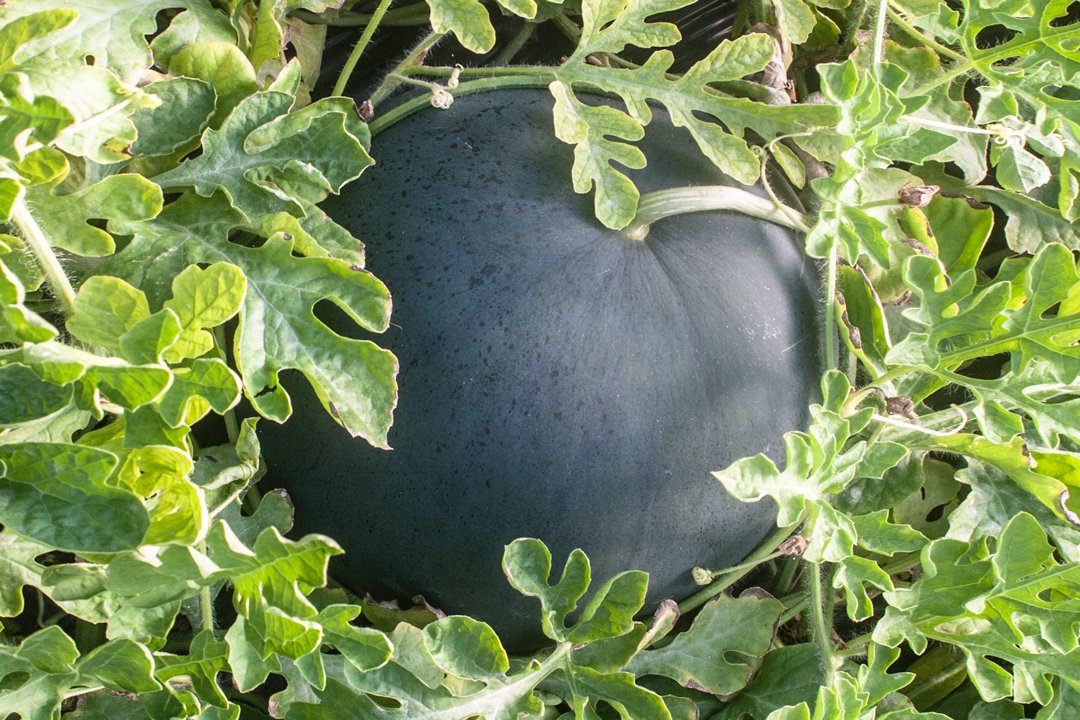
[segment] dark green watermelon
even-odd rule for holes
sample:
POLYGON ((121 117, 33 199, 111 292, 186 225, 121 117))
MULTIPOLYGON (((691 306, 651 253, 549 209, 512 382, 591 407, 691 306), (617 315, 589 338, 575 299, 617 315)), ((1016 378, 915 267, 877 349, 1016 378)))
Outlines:
MULTIPOLYGON (((737 564, 775 525, 772 504, 745 505, 729 497, 709 472, 757 451, 782 458, 782 433, 805 426, 821 372, 817 275, 790 232, 768 222, 729 212, 696 213, 658 221, 643 242, 599 226, 588 197, 574 194, 569 177, 573 149, 553 138, 550 95, 541 91, 513 90, 461 97, 448 111, 425 110, 377 135, 371 151, 378 164, 325 207, 330 215, 367 243, 368 268, 388 285, 393 297, 392 329, 377 340, 400 359, 399 402, 387 452, 351 438, 322 410, 310 389, 294 385, 295 416, 282 427, 261 423, 271 483, 287 488, 296 505, 298 530, 332 535, 347 551, 330 569, 347 587, 383 599, 423 596, 436 607, 489 621, 512 648, 541 642, 538 604, 510 590, 499 568, 503 546, 519 536, 538 537, 551 547, 557 566, 575 546, 586 550, 597 579, 631 568, 650 572, 650 601, 692 593, 691 567, 737 564)), ((650 165, 633 177, 643 191, 724 181, 686 135, 657 114, 642 145, 650 165)))

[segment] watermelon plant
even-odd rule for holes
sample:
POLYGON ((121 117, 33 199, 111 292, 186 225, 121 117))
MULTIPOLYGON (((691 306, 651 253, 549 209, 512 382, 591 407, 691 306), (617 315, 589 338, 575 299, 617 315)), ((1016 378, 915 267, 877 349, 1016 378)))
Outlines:
POLYGON ((0 241, 0 716, 24 718, 574 718, 578 720, 936 718, 1080 717, 1080 345, 1078 84, 1080 27, 1073 4, 1040 0, 779 0, 741 4, 729 30, 703 48, 678 44, 681 0, 547 2, 442 0, 396 6, 332 0, 135 0, 10 0, 0 8, 0 241), (287 420, 294 406, 289 374, 353 437, 385 446, 397 397, 397 360, 378 339, 393 319, 388 288, 365 268, 365 250, 376 260, 382 227, 359 239, 320 207, 379 160, 379 138, 478 92, 545 87, 533 102, 551 111, 542 142, 566 154, 568 187, 592 196, 597 223, 638 243, 698 210, 744 212, 797 229, 806 255, 820 267, 824 372, 803 426, 784 435, 784 458, 756 453, 713 468, 716 483, 737 500, 774 502, 777 528, 744 560, 690 559, 700 591, 641 615, 647 577, 628 566, 594 584, 587 555, 524 538, 507 543, 500 560, 508 585, 529 600, 546 642, 535 654, 510 655, 491 626, 473 617, 353 595, 328 577, 328 563, 342 548, 326 534, 292 535, 289 499, 262 483, 258 426, 287 420), (654 188, 632 170, 663 164, 650 143, 673 131, 718 180, 710 186, 654 188), (324 48, 343 33, 354 46, 328 92, 319 80, 324 48), (406 36, 389 71, 371 60, 381 39, 406 36), (795 211, 770 166, 797 190, 806 214, 795 211), (542 63, 521 63, 542 43, 563 45, 542 63), (340 311, 334 330, 322 320, 326 304, 340 311))

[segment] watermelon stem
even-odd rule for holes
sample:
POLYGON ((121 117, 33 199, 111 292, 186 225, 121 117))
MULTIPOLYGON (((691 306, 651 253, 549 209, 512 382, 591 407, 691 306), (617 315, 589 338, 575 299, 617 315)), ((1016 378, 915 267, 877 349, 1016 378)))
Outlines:
POLYGON ((640 198, 637 214, 623 233, 633 240, 642 240, 647 236, 652 223, 667 217, 685 213, 712 210, 729 210, 739 212, 802 232, 807 232, 810 226, 804 214, 786 205, 735 187, 725 186, 699 186, 674 188, 647 193, 640 198))

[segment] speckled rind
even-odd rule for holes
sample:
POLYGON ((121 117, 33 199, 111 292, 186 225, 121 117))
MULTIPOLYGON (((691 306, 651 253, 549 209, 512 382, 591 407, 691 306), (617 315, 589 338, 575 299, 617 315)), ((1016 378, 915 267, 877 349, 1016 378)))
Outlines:
MULTIPOLYGON (((520 536, 539 537, 552 548, 557 570, 572 547, 588 553, 597 583, 627 568, 651 573, 649 601, 684 597, 694 590, 689 570, 694 566, 721 567, 739 562, 774 526, 770 504, 744 505, 729 497, 709 472, 757 451, 782 460, 782 432, 805 427, 820 375, 817 275, 787 230, 734 213, 695 213, 657 222, 643 243, 602 228, 592 216, 591 196, 574 195, 570 182, 572 148, 553 138, 550 95, 541 91, 515 90, 460 97, 448 111, 424 110, 376 136, 371 150, 378 164, 325 206, 328 213, 367 243, 368 268, 386 283, 394 297, 392 328, 378 340, 400 359, 400 396, 388 453, 351 439, 324 414, 310 390, 294 383, 295 416, 283 427, 261 425, 271 484, 286 486, 296 504, 298 531, 329 533, 348 551, 330 567, 340 581, 359 592, 406 599, 420 593, 447 612, 468 613, 491 623, 511 648, 540 643, 538 604, 511 591, 499 569, 503 545, 520 536)), ((686 135, 657 112, 643 144, 650 168, 633 175, 642 191, 723 181, 686 135)))

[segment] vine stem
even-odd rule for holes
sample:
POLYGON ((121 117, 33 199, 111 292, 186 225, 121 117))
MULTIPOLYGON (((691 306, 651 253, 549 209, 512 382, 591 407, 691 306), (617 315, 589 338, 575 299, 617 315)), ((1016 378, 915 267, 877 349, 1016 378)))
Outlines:
POLYGON ((826 330, 824 334, 824 357, 826 370, 837 368, 837 350, 835 346, 836 326, 836 313, 837 261, 838 250, 836 241, 834 242, 828 255, 826 266, 825 315, 824 320, 824 326, 826 330))
POLYGON ((875 20, 875 28, 873 50, 873 66, 875 76, 880 77, 880 70, 881 66, 884 62, 885 48, 885 39, 888 15, 888 0, 880 0, 878 5, 877 14, 875 20))
MULTIPOLYGON (((715 571, 701 570, 707 574, 709 584, 716 578, 733 573, 752 569, 761 564, 787 555, 787 553, 778 550, 764 557, 720 570, 715 571)), ((695 570, 695 576, 698 571, 695 570)))
POLYGON ((936 52, 940 55, 947 57, 957 62, 964 62, 968 59, 961 54, 939 43, 935 40, 926 36, 915 27, 908 23, 900 13, 894 9, 890 8, 888 12, 889 19, 897 26, 910 36, 936 52))
POLYGON ((532 36, 537 26, 534 23, 526 21, 502 51, 493 59, 492 64, 499 66, 508 65, 528 41, 532 36))
POLYGON ((359 40, 349 56, 338 78, 332 91, 332 95, 342 95, 350 77, 363 53, 390 6, 393 0, 380 0, 369 22, 366 26, 359 40))
POLYGON ((73 312, 76 293, 51 245, 31 213, 23 198, 19 198, 14 204, 11 213, 13 221, 34 256, 65 315, 69 315, 73 312))
POLYGON ((623 232, 633 240, 642 240, 646 237, 652 224, 658 220, 671 216, 690 212, 712 210, 733 210, 803 232, 809 231, 809 225, 803 215, 794 209, 775 201, 761 197, 739 188, 726 186, 703 186, 699 187, 672 188, 648 193, 640 198, 636 216, 623 232))
MULTIPOLYGON (((463 83, 453 90, 454 97, 496 89, 547 87, 554 76, 531 74, 487 78, 463 83)), ((373 119, 368 125, 373 136, 412 114, 431 105, 429 96, 424 95, 412 99, 373 119)))
POLYGON ((376 106, 397 87, 398 82, 392 79, 392 75, 407 75, 410 68, 421 64, 423 56, 444 37, 445 33, 432 32, 419 41, 403 60, 395 67, 374 92, 369 99, 372 107, 376 106))
MULTIPOLYGON (((209 630, 213 635, 215 628, 215 623, 214 619, 212 589, 208 584, 200 589, 200 630, 209 630)), ((202 543, 202 551, 205 555, 206 549, 205 543, 202 543)))
POLYGON ((740 565, 723 574, 723 578, 702 589, 679 603, 678 608, 681 615, 685 614, 699 607, 743 578, 759 565, 769 559, 780 545, 794 532, 798 524, 778 528, 740 565))
POLYGON ((826 598, 823 590, 824 574, 820 563, 811 563, 808 577, 810 585, 810 603, 815 641, 818 646, 823 665, 825 685, 831 685, 835 676, 834 657, 834 651, 831 640, 832 628, 830 619, 826 617, 826 598))

